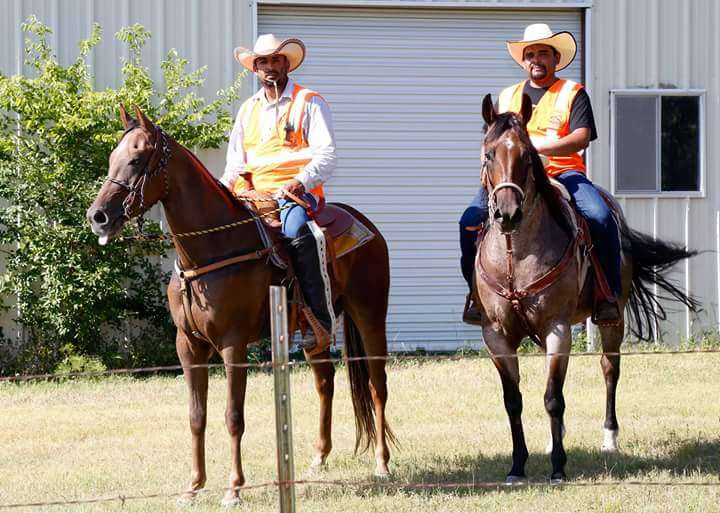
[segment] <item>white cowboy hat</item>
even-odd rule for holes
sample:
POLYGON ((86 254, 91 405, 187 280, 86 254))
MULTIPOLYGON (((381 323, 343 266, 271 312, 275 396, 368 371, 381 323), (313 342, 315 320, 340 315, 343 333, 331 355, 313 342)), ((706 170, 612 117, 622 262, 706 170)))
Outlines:
POLYGON ((526 47, 536 44, 543 44, 548 45, 556 49, 560 55, 560 59, 556 71, 559 71, 567 67, 573 60, 577 51, 577 46, 575 38, 570 32, 564 31, 553 33, 548 25, 540 23, 527 26, 524 32, 523 39, 519 41, 506 41, 508 50, 512 58, 522 67, 524 67, 523 54, 526 47))
POLYGON ((254 71, 254 62, 256 58, 263 56, 269 56, 275 54, 285 55, 289 63, 289 73, 300 66, 304 59, 305 55, 305 45, 301 40, 292 38, 282 41, 272 34, 265 34, 259 36, 252 51, 242 47, 235 48, 234 52, 234 56, 237 61, 250 71, 254 71))

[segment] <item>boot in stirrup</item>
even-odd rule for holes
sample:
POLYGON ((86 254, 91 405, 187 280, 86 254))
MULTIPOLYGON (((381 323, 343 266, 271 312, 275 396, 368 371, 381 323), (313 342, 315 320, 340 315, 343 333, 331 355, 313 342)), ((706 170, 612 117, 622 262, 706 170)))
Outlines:
POLYGON ((290 242, 288 249, 306 306, 303 310, 315 335, 315 339, 303 341, 300 345, 306 351, 311 354, 322 352, 330 346, 334 337, 335 319, 332 303, 329 276, 327 270, 326 252, 324 235, 318 226, 314 225, 315 231, 309 226, 312 221, 299 230, 299 236, 290 242))
POLYGON ((473 298, 472 292, 467 295, 464 309, 462 319, 464 323, 478 326, 482 325, 482 320, 485 314, 482 304, 473 298))

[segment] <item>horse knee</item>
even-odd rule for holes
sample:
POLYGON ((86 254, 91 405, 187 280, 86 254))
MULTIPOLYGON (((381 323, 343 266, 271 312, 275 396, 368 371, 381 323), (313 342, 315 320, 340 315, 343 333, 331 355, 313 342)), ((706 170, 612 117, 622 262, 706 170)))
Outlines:
POLYGON ((565 403, 563 395, 548 395, 547 393, 544 399, 544 403, 546 411, 551 417, 555 418, 560 417, 564 414, 565 408, 565 403))
POLYGON ((241 436, 244 432, 244 419, 243 412, 238 409, 231 409, 226 412, 225 418, 228 431, 231 436, 241 436))
POLYGON ((189 420, 190 422, 190 430, 193 435, 201 435, 205 432, 207 416, 205 409, 198 408, 191 411, 189 420))
POLYGON ((511 417, 518 417, 522 414, 523 406, 522 397, 519 393, 518 396, 506 397, 504 402, 507 414, 511 417))
POLYGON ((315 385, 317 393, 321 396, 324 397, 328 396, 331 397, 334 395, 334 370, 329 377, 324 377, 316 381, 316 385, 315 385))

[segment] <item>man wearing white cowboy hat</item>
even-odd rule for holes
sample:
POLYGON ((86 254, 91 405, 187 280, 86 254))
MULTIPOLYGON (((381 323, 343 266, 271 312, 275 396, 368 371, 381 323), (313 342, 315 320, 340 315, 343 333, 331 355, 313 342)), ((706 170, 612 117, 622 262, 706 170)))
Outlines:
MULTIPOLYGON (((582 152, 597 135, 589 96, 581 84, 558 78, 555 73, 567 67, 576 56, 576 41, 570 32, 553 33, 547 24, 533 24, 526 28, 521 41, 507 41, 507 47, 512 59, 528 73, 528 79, 502 90, 498 102, 498 112, 519 112, 524 94, 529 96, 533 105, 533 114, 526 127, 536 149, 544 159, 546 173, 566 186, 572 198, 574 207, 588 222, 595 247, 613 298, 608 298, 597 305, 593 317, 598 324, 611 324, 620 319, 617 299, 621 293, 619 232, 614 218, 600 193, 587 178, 582 152)), ((461 268, 472 292, 472 281, 476 234, 466 228, 484 224, 488 216, 488 194, 482 187, 462 216, 460 222, 461 268)), ((483 314, 481 306, 469 294, 463 317, 464 322, 478 325, 483 314)))
POLYGON ((336 165, 335 140, 330 111, 327 103, 319 94, 295 83, 288 75, 302 64, 305 57, 305 44, 299 39, 280 40, 270 33, 259 36, 252 50, 240 47, 234 50, 235 59, 247 69, 256 73, 262 88, 241 105, 230 136, 225 169, 221 182, 237 195, 250 188, 278 197, 281 208, 293 204, 281 211, 282 232, 289 240, 288 251, 304 297, 317 322, 311 322, 318 346, 329 346, 335 327, 335 320, 331 299, 324 238, 316 224, 310 220, 305 208, 283 197, 285 191, 303 199, 314 208, 324 195, 322 184, 331 177, 336 165))

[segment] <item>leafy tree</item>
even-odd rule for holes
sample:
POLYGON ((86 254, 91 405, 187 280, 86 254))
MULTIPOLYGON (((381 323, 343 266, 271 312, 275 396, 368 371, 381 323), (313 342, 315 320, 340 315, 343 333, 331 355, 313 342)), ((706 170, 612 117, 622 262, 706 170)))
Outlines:
MULTIPOLYGON (((84 215, 107 174, 107 160, 123 131, 118 116, 118 104, 137 105, 183 145, 195 148, 216 148, 223 142, 233 120, 226 109, 239 95, 241 74, 230 88, 218 92, 215 100, 209 103, 195 92, 204 80, 205 68, 187 72, 188 62, 171 49, 162 63, 163 88, 155 85, 141 59, 141 51, 151 34, 138 24, 123 29, 115 36, 129 47, 129 58, 122 63, 122 85, 117 89, 96 90, 86 58, 101 39, 101 28, 96 24, 89 38, 80 42, 78 59, 67 67, 60 66, 47 41, 50 29, 32 16, 22 25, 27 37, 25 63, 33 71, 28 75, 0 76, 0 204, 0 238, 6 269, 0 276, 0 294, 5 308, 12 307, 24 335, 19 347, 6 339, 0 352, 0 374, 15 372, 43 372, 55 369, 59 362, 77 361, 77 355, 110 367, 130 365, 159 364, 174 361, 174 334, 167 311, 164 290, 169 276, 160 269, 160 260, 170 248, 162 242, 122 240, 100 247, 88 226, 84 215)), ((159 223, 148 221, 146 231, 160 234, 159 223)))

